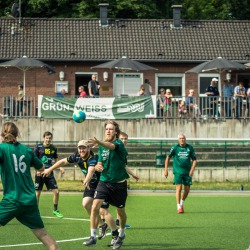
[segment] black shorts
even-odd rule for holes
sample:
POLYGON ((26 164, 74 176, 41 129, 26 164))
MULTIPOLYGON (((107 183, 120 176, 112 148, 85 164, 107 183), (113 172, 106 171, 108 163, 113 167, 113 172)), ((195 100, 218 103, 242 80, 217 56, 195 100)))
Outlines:
POLYGON ((46 185, 47 189, 47 190, 51 190, 58 189, 57 183, 54 176, 48 177, 44 177, 35 175, 35 189, 41 191, 43 188, 44 184, 46 185))
MULTIPOLYGON (((85 197, 89 197, 94 198, 94 196, 97 184, 94 188, 93 185, 91 188, 91 185, 89 190, 87 187, 86 187, 83 192, 83 198, 85 197)), ((109 208, 109 203, 106 201, 104 201, 101 207, 102 208, 106 209, 109 208)))
POLYGON ((94 199, 103 199, 110 204, 116 207, 121 208, 125 207, 127 196, 127 181, 125 181, 121 183, 107 183, 100 181, 99 181, 94 197, 94 199))

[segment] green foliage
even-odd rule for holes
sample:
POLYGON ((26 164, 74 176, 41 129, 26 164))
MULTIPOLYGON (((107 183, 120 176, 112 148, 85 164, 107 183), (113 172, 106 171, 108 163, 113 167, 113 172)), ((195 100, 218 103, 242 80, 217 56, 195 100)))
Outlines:
MULTIPOLYGON (((98 5, 105 2, 109 3, 108 14, 108 18, 155 19, 172 18, 172 13, 173 11, 171 7, 174 4, 181 4, 183 7, 181 11, 182 19, 201 20, 232 19, 249 20, 250 18, 250 0, 236 1, 238 0, 159 0, 155 1, 149 0, 22 0, 22 17, 41 17, 82 18, 99 18, 100 14, 98 5)), ((12 0, 0 1, 0 16, 5 17, 11 15, 11 7, 15 1, 12 0)))

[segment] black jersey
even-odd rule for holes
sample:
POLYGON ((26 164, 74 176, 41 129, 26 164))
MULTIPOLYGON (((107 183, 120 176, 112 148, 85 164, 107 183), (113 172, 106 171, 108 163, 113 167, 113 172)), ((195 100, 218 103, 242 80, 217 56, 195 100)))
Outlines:
POLYGON ((35 151, 34 151, 36 156, 42 161, 45 167, 46 168, 50 168, 48 167, 52 166, 53 159, 57 159, 58 158, 57 149, 53 144, 48 145, 50 146, 45 146, 45 145, 41 143, 36 146, 35 151))
MULTIPOLYGON (((86 176, 88 172, 88 168, 90 167, 94 167, 97 164, 98 160, 98 155, 94 154, 91 150, 89 157, 86 159, 82 159, 77 150, 76 152, 67 158, 67 161, 70 163, 77 163, 81 170, 84 175, 86 176)), ((95 172, 90 182, 90 187, 96 187, 99 181, 100 177, 100 172, 95 171, 95 172)))

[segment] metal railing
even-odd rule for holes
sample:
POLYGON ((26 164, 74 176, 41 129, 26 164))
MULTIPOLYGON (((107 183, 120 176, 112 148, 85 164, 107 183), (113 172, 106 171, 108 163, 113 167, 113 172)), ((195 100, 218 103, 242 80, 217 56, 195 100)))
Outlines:
MULTIPOLYGON (((170 103, 165 104, 162 108, 157 99, 156 108, 157 106, 157 118, 165 118, 174 119, 178 118, 183 119, 183 118, 192 119, 201 119, 205 120, 210 119, 243 119, 250 118, 250 97, 245 98, 225 97, 198 97, 200 98, 193 97, 191 101, 187 95, 183 97, 175 97, 171 98, 170 103), (184 100, 183 107, 179 106, 184 100)), ((2 98, 2 110, 1 114, 5 117, 37 117, 38 113, 38 100, 37 96, 34 97, 30 96, 26 96, 24 101, 18 101, 16 97, 12 96, 6 96, 2 98)))

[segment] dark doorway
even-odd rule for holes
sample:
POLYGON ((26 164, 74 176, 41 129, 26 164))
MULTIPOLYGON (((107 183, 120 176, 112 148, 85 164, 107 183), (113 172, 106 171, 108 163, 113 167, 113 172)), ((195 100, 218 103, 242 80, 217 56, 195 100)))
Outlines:
POLYGON ((79 94, 78 90, 79 86, 83 86, 85 91, 87 94, 88 96, 89 94, 88 87, 88 83, 91 79, 91 75, 93 74, 76 74, 75 77, 75 83, 76 81, 75 88, 75 96, 78 96, 79 94))

